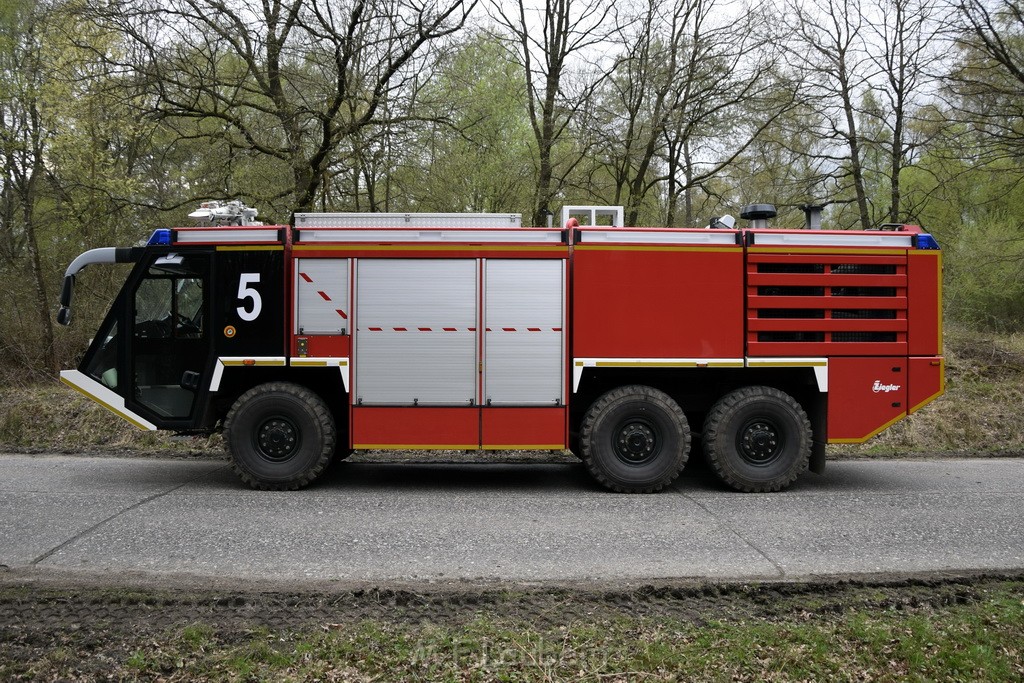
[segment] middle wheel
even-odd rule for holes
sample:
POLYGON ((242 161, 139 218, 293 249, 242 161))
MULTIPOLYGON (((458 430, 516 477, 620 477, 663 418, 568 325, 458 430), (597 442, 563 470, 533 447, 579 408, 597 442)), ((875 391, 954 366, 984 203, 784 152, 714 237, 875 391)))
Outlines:
POLYGON ((659 491, 678 477, 687 460, 691 439, 690 429, 683 411, 673 399, 662 391, 642 385, 630 385, 611 390, 597 399, 584 416, 580 432, 582 458, 591 474, 607 488, 620 492, 643 493, 659 491))

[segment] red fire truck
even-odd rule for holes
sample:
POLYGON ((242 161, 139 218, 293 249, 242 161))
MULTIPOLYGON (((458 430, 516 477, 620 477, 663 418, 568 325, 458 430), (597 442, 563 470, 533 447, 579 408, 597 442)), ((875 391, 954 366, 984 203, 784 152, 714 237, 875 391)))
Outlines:
POLYGON ((74 278, 88 264, 132 261, 135 265, 77 370, 62 371, 61 380, 140 428, 197 431, 222 429, 236 472, 246 484, 263 489, 295 489, 313 482, 331 462, 359 449, 572 450, 604 487, 621 492, 656 492, 677 478, 687 460, 695 431, 712 468, 726 485, 741 491, 776 491, 789 486, 804 470, 823 471, 826 443, 861 443, 942 394, 941 253, 934 239, 915 225, 889 226, 876 232, 762 228, 771 205, 754 205, 750 227, 709 229, 622 228, 621 207, 566 207, 561 228, 523 228, 517 214, 296 214, 292 225, 214 225, 156 230, 145 247, 91 250, 74 261, 66 273, 59 321, 68 324, 74 278))

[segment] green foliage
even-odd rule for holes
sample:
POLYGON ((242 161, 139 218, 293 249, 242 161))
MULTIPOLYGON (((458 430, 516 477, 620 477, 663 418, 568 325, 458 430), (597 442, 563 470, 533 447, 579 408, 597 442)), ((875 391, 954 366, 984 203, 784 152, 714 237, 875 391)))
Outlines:
POLYGON ((437 79, 424 90, 423 99, 435 109, 435 115, 410 145, 411 154, 395 180, 407 200, 392 209, 434 212, 515 212, 529 215, 532 209, 534 172, 531 160, 532 134, 525 106, 524 84, 517 66, 500 43, 487 33, 478 33, 468 37, 441 65, 437 79))
POLYGON ((949 246, 949 256, 946 267, 947 285, 945 292, 946 308, 954 319, 974 328, 1002 332, 1016 332, 1024 330, 1024 217, 1013 216, 998 212, 983 221, 972 221, 962 226, 949 246))

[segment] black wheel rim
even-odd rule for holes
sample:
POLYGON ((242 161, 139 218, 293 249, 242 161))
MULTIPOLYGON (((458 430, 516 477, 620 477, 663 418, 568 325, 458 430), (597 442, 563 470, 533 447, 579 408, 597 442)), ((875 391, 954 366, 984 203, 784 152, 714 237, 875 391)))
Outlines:
POLYGON ((648 421, 640 419, 630 419, 620 424, 613 436, 613 443, 614 451, 619 460, 629 465, 642 465, 654 459, 659 451, 661 439, 657 427, 648 421))
POLYGON ((737 436, 737 448, 740 455, 747 463, 757 466, 768 466, 780 458, 785 445, 784 434, 782 430, 774 420, 764 417, 756 417, 746 421, 737 436))
POLYGON ((292 421, 282 416, 275 416, 267 419, 260 424, 254 435, 254 445, 256 450, 263 459, 273 462, 282 462, 291 458, 299 448, 300 442, 300 432, 292 421))

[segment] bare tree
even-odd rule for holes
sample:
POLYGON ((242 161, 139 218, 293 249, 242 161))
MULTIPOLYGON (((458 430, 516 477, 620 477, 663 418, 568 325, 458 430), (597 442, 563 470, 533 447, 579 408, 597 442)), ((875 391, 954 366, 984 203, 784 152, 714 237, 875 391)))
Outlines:
MULTIPOLYGON (((36 340, 20 339, 26 344, 20 349, 21 361, 30 365, 39 361, 44 371, 54 374, 57 370, 53 328, 40 247, 38 201, 43 196, 47 180, 46 153, 49 134, 40 111, 46 68, 43 42, 40 35, 48 19, 47 6, 27 3, 6 14, 0 30, 3 46, 0 56, 0 90, 4 91, 0 103, 0 267, 12 272, 24 297, 15 297, 6 308, 21 317, 26 308, 39 336, 36 340), (33 341, 39 342, 37 348, 29 348, 33 341)), ((9 337, 5 344, 14 342, 15 335, 3 335, 9 337)))
POLYGON ((960 0, 956 4, 956 14, 951 27, 959 48, 959 64, 947 78, 947 83, 955 97, 954 108, 961 122, 967 124, 979 134, 979 141, 987 160, 1007 159, 1018 165, 1024 151, 1024 4, 1016 0, 960 0))
POLYGON ((328 186, 324 178, 340 146, 367 127, 388 125, 411 114, 381 104, 398 101, 417 80, 417 71, 427 66, 427 48, 460 29, 478 0, 350 0, 342 3, 325 0, 264 0, 257 4, 236 0, 113 0, 89 10, 99 23, 122 30, 128 46, 123 61, 110 65, 131 78, 145 93, 145 114, 161 119, 183 138, 206 139, 286 168, 292 182, 262 199, 281 200, 292 210, 312 209, 318 193, 328 186))
POLYGON ((883 77, 883 84, 874 88, 885 102, 882 121, 889 134, 887 175, 889 180, 890 200, 887 213, 889 222, 894 223, 901 221, 903 200, 901 174, 923 142, 910 136, 909 127, 923 90, 931 85, 934 79, 932 68, 938 57, 936 48, 939 38, 938 10, 933 0, 878 0, 877 8, 884 20, 871 23, 877 49, 871 52, 872 59, 883 77))
POLYGON ((858 102, 875 70, 863 44, 865 22, 859 0, 816 0, 806 3, 796 0, 788 0, 790 23, 795 27, 796 39, 788 46, 791 64, 805 76, 811 86, 806 94, 808 104, 816 109, 824 123, 823 129, 812 133, 837 142, 845 149, 845 154, 838 149, 831 156, 836 165, 833 175, 842 188, 851 186, 861 229, 871 228, 871 222, 862 157, 862 140, 858 130, 858 102))
POLYGON ((675 222, 681 196, 686 225, 694 222, 691 190, 703 184, 733 162, 769 124, 793 105, 792 89, 780 87, 779 52, 758 29, 766 23, 761 7, 745 6, 738 19, 725 11, 729 2, 712 0, 677 0, 670 4, 648 1, 639 20, 621 33, 622 54, 613 75, 604 85, 603 112, 608 166, 614 182, 616 204, 625 194, 628 224, 635 224, 652 190, 663 187, 668 225, 675 222))
POLYGON ((510 48, 522 67, 526 84, 527 104, 538 152, 537 189, 534 216, 535 225, 542 225, 574 162, 569 162, 556 169, 555 147, 564 140, 577 113, 586 106, 593 90, 606 74, 600 69, 592 70, 590 77, 586 77, 579 65, 573 74, 573 59, 578 65, 617 29, 617 20, 611 0, 544 0, 543 6, 522 0, 513 3, 491 0, 493 14, 504 30, 510 48), (574 74, 578 79, 571 83, 574 74))

